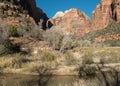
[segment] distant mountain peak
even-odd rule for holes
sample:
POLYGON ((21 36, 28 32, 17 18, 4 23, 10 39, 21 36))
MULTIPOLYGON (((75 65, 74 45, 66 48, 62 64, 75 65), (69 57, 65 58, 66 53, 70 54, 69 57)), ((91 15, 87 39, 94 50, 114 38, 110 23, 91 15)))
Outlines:
POLYGON ((64 11, 59 11, 52 17, 53 19, 57 18, 62 17, 68 13, 74 10, 75 11, 81 11, 76 8, 72 8, 64 11))
POLYGON ((52 22, 53 26, 59 26, 66 29, 65 32, 66 30, 66 34, 73 34, 77 36, 81 36, 89 31, 88 28, 89 30, 90 26, 91 23, 87 15, 83 12, 76 8, 72 8, 63 12, 62 11, 58 11, 53 18, 48 21, 52 22))

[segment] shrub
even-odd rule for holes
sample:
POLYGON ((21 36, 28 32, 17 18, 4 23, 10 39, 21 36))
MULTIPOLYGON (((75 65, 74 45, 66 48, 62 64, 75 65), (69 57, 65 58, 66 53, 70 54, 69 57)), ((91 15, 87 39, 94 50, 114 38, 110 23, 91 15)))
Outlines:
POLYGON ((78 61, 77 60, 71 52, 66 52, 65 55, 65 64, 68 65, 73 65, 77 64, 78 61))
POLYGON ((71 49, 77 46, 75 41, 76 41, 74 37, 73 36, 65 35, 63 38, 60 48, 60 52, 64 53, 65 51, 66 50, 71 49))
POLYGON ((25 18, 26 23, 30 23, 30 18, 25 18))
POLYGON ((48 42, 49 46, 50 46, 54 49, 56 50, 60 50, 60 48, 64 35, 61 29, 57 28, 52 28, 48 30, 47 29, 44 35, 44 39, 48 42))
POLYGON ((90 47, 91 45, 91 41, 87 40, 80 40, 79 43, 79 47, 90 47))
POLYGON ((5 53, 10 53, 20 52, 20 44, 18 43, 14 43, 9 40, 6 40, 4 44, 5 48, 5 52, 6 51, 5 53))
POLYGON ((70 49, 74 47, 74 40, 73 36, 66 35, 64 32, 64 29, 58 27, 54 27, 52 28, 48 30, 47 29, 44 35, 44 39, 49 43, 47 44, 55 50, 58 50, 63 53, 66 51, 64 50, 70 49))
POLYGON ((2 29, 4 28, 0 28, 0 55, 4 54, 5 52, 5 45, 4 47, 5 42, 8 38, 7 29, 6 28, 2 29))
POLYGON ((13 16, 14 17, 19 17, 19 14, 18 13, 14 13, 13 16))
POLYGON ((95 66, 83 65, 81 66, 80 67, 79 71, 80 77, 92 76, 95 75, 95 74, 97 70, 97 68, 95 66))
POLYGON ((103 42, 104 45, 109 46, 115 47, 116 46, 120 46, 120 40, 107 40, 103 42))
POLYGON ((20 55, 22 54, 15 54, 14 56, 14 60, 13 58, 11 66, 14 68, 22 68, 24 63, 30 62, 30 60, 26 58, 27 57, 20 55))
POLYGON ((24 15, 25 14, 28 14, 30 12, 27 10, 23 10, 24 15))
POLYGON ((50 52, 46 50, 43 50, 40 54, 42 62, 43 61, 54 61, 55 60, 55 56, 50 52))
POLYGON ((19 35, 16 27, 12 26, 11 25, 8 32, 10 32, 8 34, 10 35, 8 36, 18 37, 19 35))
POLYGON ((92 64, 93 62, 93 56, 92 52, 88 51, 87 53, 86 51, 82 58, 83 60, 82 59, 83 64, 92 64))
POLYGON ((5 40, 7 40, 8 36, 7 29, 5 27, 4 29, 0 27, 0 44, 4 44, 5 40))
POLYGON ((43 32, 41 26, 41 24, 38 25, 34 24, 30 26, 26 21, 22 22, 21 21, 21 26, 18 30, 18 32, 19 36, 28 37, 33 37, 35 39, 39 40, 43 40, 43 35, 42 37, 43 32))
POLYGON ((36 25, 36 24, 32 26, 32 29, 30 35, 35 38, 39 40, 43 40, 43 34, 44 34, 42 30, 42 22, 38 25, 36 25))

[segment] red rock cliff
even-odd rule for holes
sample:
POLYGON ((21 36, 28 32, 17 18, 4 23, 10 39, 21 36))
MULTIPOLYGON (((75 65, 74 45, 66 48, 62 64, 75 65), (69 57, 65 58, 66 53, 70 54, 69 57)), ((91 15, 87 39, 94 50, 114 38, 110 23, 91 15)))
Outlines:
POLYGON ((75 34, 77 36, 81 36, 86 33, 89 32, 90 26, 91 24, 89 18, 85 15, 86 14, 82 12, 74 8, 69 10, 68 10, 64 12, 59 12, 54 16, 56 17, 52 17, 54 18, 49 20, 54 26, 61 26, 61 27, 66 29, 68 35, 69 34, 75 34))
POLYGON ((111 21, 120 22, 120 0, 101 0, 101 1, 97 6, 95 10, 94 12, 93 10, 92 17, 92 29, 95 30, 102 29, 106 27, 111 21))

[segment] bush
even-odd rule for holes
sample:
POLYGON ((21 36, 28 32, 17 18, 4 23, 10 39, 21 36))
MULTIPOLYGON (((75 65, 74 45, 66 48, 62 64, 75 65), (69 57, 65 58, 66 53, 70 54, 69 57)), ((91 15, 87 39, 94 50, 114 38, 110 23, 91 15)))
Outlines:
POLYGON ((24 10, 23 12, 24 14, 28 14, 30 12, 28 10, 24 10))
POLYGON ((78 64, 78 61, 71 52, 66 52, 65 55, 65 61, 66 59, 65 64, 69 66, 72 65, 78 64))
POLYGON ((14 57, 16 58, 13 58, 11 66, 14 68, 22 68, 24 63, 30 62, 30 60, 26 58, 27 57, 20 55, 22 54, 15 54, 14 57))
POLYGON ((92 64, 93 62, 93 56, 92 52, 88 51, 87 53, 86 51, 82 58, 83 59, 82 62, 84 64, 92 64))
POLYGON ((96 74, 97 68, 95 66, 83 65, 81 67, 80 65, 79 73, 80 77, 92 76, 92 77, 96 74))
POLYGON ((34 38, 38 39, 39 40, 43 40, 43 34, 42 27, 42 23, 38 25, 33 25, 30 35, 34 38))
POLYGON ((42 37, 43 32, 41 26, 41 24, 38 25, 34 24, 30 26, 26 21, 22 22, 21 21, 21 26, 18 30, 18 32, 19 36, 28 37, 33 37, 35 39, 39 40, 43 40, 43 35, 42 37))
POLYGON ((14 43, 9 40, 6 40, 4 44, 5 48, 5 52, 6 51, 5 53, 10 53, 20 52, 20 44, 18 43, 14 43))
POLYGON ((59 28, 52 28, 48 30, 47 29, 44 35, 44 39, 48 42, 49 46, 50 46, 54 49, 56 50, 60 50, 61 44, 62 46, 62 41, 64 36, 63 31, 59 28))
POLYGON ((25 18, 26 23, 30 23, 30 18, 25 18))
POLYGON ((8 32, 10 33, 8 33, 10 37, 11 36, 14 37, 18 37, 19 35, 16 27, 12 26, 11 25, 8 32))
POLYGON ((40 54, 42 62, 43 61, 54 61, 55 60, 55 56, 50 52, 46 50, 42 51, 40 54))
POLYGON ((55 50, 58 50, 63 53, 65 52, 65 50, 73 48, 75 46, 74 43, 75 38, 74 40, 73 36, 67 35, 63 32, 65 32, 64 29, 58 27, 54 27, 52 28, 48 30, 47 29, 44 35, 44 39, 49 43, 47 44, 55 50))
POLYGON ((109 46, 115 47, 116 46, 120 46, 120 40, 107 40, 103 42, 104 45, 109 46))
POLYGON ((19 14, 18 13, 14 13, 13 16, 13 17, 17 18, 15 17, 19 17, 19 14))
POLYGON ((7 29, 5 28, 1 28, 0 26, 0 44, 4 44, 5 40, 7 40, 8 36, 7 29))

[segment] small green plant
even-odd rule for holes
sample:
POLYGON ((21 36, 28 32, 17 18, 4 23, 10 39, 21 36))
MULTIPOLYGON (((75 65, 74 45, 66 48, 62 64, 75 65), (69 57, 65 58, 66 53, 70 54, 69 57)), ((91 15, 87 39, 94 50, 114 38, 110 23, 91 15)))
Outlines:
POLYGON ((25 18, 26 23, 30 23, 30 18, 25 18))
POLYGON ((19 17, 19 14, 18 13, 14 13, 13 16, 13 17, 17 18, 15 17, 19 17))
POLYGON ((28 14, 30 12, 28 10, 24 10, 23 12, 24 14, 28 14))
POLYGON ((16 27, 12 26, 11 25, 8 32, 10 33, 8 33, 11 38, 11 36, 14 37, 18 37, 19 35, 16 27))

